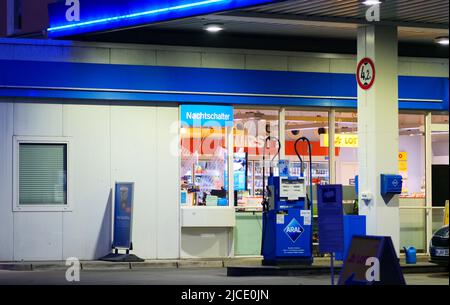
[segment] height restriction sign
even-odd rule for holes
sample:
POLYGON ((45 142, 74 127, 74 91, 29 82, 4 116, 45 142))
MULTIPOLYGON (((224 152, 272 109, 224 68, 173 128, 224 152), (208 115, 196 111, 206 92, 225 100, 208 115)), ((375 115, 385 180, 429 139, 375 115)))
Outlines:
POLYGON ((361 59, 357 67, 357 82, 361 89, 366 90, 370 89, 372 86, 374 82, 375 78, 375 67, 374 63, 371 59, 366 57, 366 58, 361 59))

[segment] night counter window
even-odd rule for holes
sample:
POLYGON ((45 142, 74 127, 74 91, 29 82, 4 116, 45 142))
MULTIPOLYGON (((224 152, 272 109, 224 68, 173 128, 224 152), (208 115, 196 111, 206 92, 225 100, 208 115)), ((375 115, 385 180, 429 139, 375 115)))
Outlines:
POLYGON ((38 205, 67 205, 67 144, 19 143, 19 205, 25 206, 38 205))

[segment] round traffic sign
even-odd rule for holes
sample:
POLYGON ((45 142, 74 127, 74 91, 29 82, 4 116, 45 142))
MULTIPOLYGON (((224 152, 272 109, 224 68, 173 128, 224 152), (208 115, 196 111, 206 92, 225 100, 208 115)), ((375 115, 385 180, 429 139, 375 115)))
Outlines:
POLYGON ((358 85, 359 85, 361 89, 366 90, 370 89, 372 86, 375 80, 375 65, 373 61, 369 58, 365 58, 361 59, 357 67, 357 71, 356 73, 358 85))

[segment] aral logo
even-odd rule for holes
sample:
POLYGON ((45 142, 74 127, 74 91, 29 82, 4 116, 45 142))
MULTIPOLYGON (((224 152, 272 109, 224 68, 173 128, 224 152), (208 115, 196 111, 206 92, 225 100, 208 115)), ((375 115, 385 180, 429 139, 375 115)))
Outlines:
POLYGON ((66 0, 66 6, 70 6, 69 7, 66 12, 66 19, 68 22, 79 21, 80 21, 80 1, 78 0, 66 0))
POLYGON ((296 241, 304 231, 304 229, 300 224, 294 217, 285 228, 284 231, 291 240, 291 241, 295 243, 296 241))

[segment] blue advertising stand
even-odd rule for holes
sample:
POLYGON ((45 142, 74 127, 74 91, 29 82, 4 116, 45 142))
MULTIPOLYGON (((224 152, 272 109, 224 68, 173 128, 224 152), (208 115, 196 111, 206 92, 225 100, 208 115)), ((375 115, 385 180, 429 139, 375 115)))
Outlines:
POLYGON ((344 252, 344 234, 342 192, 342 185, 317 185, 318 223, 319 247, 319 253, 330 253, 331 277, 331 284, 334 285, 334 253, 344 252))
POLYGON ((128 262, 145 261, 133 254, 128 253, 133 249, 132 238, 133 205, 134 189, 134 183, 126 183, 116 182, 115 186, 114 207, 114 220, 113 238, 112 249, 114 249, 114 253, 111 253, 101 259, 101 260, 118 262, 128 262), (119 250, 125 250, 125 254, 119 253, 119 250))

